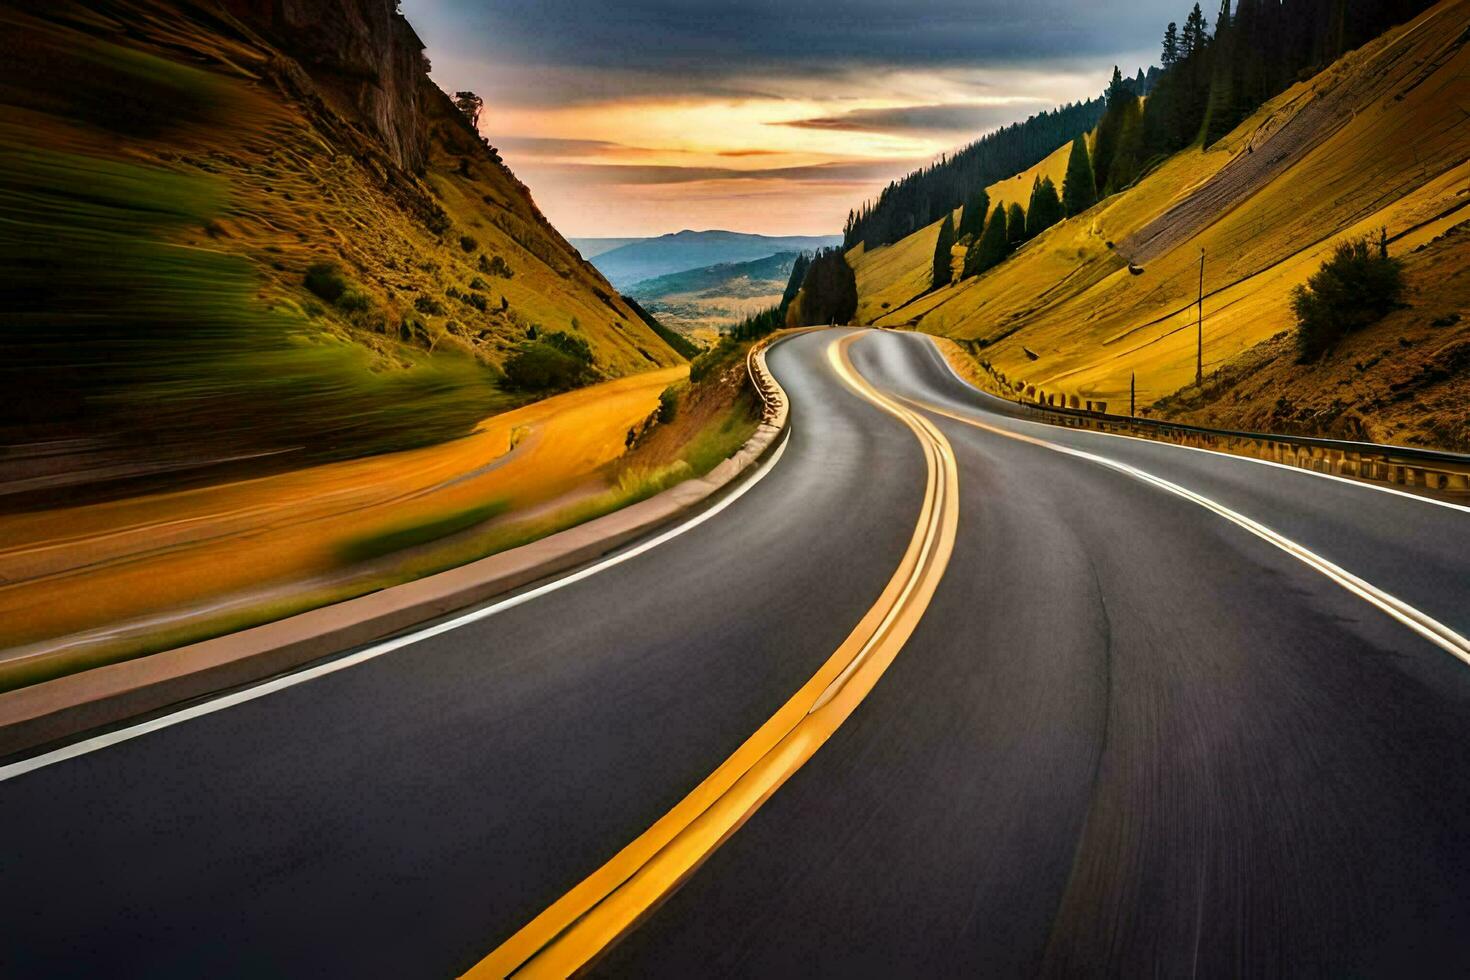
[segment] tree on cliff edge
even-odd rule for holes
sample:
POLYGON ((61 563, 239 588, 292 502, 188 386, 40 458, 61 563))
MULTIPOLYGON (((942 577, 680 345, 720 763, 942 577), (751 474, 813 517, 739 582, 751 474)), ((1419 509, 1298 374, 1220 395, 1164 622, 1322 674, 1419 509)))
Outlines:
POLYGON ((474 130, 478 131, 478 122, 482 112, 484 104, 483 99, 471 91, 460 91, 454 95, 454 104, 465 116, 474 130))

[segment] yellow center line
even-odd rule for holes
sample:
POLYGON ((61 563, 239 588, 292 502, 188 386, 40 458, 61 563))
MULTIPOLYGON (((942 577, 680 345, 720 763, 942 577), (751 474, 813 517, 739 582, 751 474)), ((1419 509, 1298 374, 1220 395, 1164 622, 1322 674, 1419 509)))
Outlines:
POLYGON ((634 926, 696 869, 831 737, 882 676, 918 624, 944 573, 955 541, 959 503, 956 460, 948 441, 933 423, 877 391, 854 370, 846 352, 861 335, 846 336, 830 345, 827 354, 834 372, 857 394, 905 423, 924 447, 927 475, 925 495, 916 528, 898 568, 875 603, 818 672, 718 768, 656 823, 471 969, 467 978, 564 977, 576 972, 634 926))

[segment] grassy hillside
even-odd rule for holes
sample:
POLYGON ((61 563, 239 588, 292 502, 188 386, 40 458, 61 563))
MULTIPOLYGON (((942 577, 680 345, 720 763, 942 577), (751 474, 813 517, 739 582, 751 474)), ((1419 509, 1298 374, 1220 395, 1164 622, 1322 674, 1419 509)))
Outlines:
POLYGON ((851 254, 867 320, 885 325, 906 325, 969 342, 1011 391, 1078 402, 1101 401, 1125 410, 1130 375, 1136 373, 1141 407, 1191 386, 1195 371, 1194 306, 1201 248, 1205 249, 1205 393, 1183 393, 1158 407, 1202 421, 1459 446, 1467 445, 1460 350, 1470 331, 1458 305, 1464 294, 1464 223, 1470 216, 1470 166, 1465 135, 1464 78, 1470 69, 1470 2, 1444 2, 1277 96, 1206 152, 1194 148, 1175 155, 1133 187, 1042 234, 989 273, 907 302, 926 281, 936 230, 928 229, 889 248, 851 254), (1340 239, 1375 232, 1385 226, 1393 254, 1403 258, 1411 289, 1409 305, 1311 367, 1282 355, 1292 321, 1288 297, 1340 239))
POLYGON ((724 263, 646 280, 630 288, 629 294, 665 322, 689 333, 718 331, 779 302, 799 253, 781 252, 755 261, 739 263, 724 263))
MULTIPOLYGON (((0 214, 12 231, 0 244, 0 286, 10 299, 0 314, 0 375, 19 409, 0 424, 7 452, 0 483, 10 502, 125 476, 179 480, 190 474, 254 471, 421 445, 467 434, 485 414, 539 394, 507 387, 500 367, 529 334, 564 331, 588 342, 596 378, 674 365, 680 360, 542 218, 526 191, 426 77, 413 33, 385 0, 352 0, 394 33, 350 38, 366 50, 375 81, 313 59, 309 70, 247 23, 187 0, 105 0, 0 12, 0 52, 11 68, 0 82, 0 214)), ((269 3, 226 5, 267 10, 269 3)))

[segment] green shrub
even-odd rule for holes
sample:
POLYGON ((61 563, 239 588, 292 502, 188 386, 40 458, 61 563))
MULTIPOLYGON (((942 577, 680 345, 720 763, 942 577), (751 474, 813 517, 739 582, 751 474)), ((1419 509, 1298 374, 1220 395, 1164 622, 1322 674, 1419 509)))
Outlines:
POLYGON ((465 253, 469 253, 473 252, 477 249, 479 244, 475 238, 469 235, 460 235, 459 240, 460 246, 465 253))
POLYGON ((682 384, 675 384, 666 388, 660 393, 658 415, 658 422, 662 424, 672 423, 677 417, 679 404, 683 386, 682 384))
POLYGON ((414 300, 414 308, 419 312, 426 315, 440 316, 445 315, 445 309, 441 303, 433 297, 425 295, 421 295, 414 300))
POLYGON ((690 364, 689 378, 691 382, 697 383, 703 380, 718 368, 729 362, 739 343, 732 335, 725 334, 718 344, 696 357, 690 364))
POLYGON ((468 285, 469 290, 484 291, 489 289, 488 283, 480 277, 478 275, 472 279, 468 285))
POLYGON ((514 272, 500 255, 490 258, 481 253, 478 263, 478 270, 483 273, 507 279, 513 278, 514 272))
POLYGON ((1386 236, 1382 234, 1376 244, 1365 238, 1338 243, 1333 253, 1307 281, 1293 290, 1291 300, 1298 327, 1298 345, 1301 363, 1317 360, 1347 334, 1364 328, 1379 320, 1399 304, 1403 291, 1402 271, 1399 262, 1387 254, 1386 236))
POLYGON ((355 287, 347 287, 338 297, 336 301, 337 307, 349 313, 364 312, 372 306, 371 298, 365 293, 355 287))
POLYGON ((540 341, 574 358, 584 365, 590 366, 594 360, 588 341, 583 338, 559 331, 541 335, 540 341))
POLYGON ((544 392, 568 390, 588 383, 596 378, 589 364, 544 340, 523 343, 504 365, 507 385, 521 390, 544 392))
POLYGON ((335 303, 348 288, 348 284, 337 263, 328 261, 316 263, 309 267, 305 273, 304 284, 309 291, 328 303, 335 303))

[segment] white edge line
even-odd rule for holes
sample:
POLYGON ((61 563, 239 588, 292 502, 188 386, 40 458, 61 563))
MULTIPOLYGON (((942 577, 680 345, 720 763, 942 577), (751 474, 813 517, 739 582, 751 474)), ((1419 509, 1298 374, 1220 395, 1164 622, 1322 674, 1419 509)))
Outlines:
POLYGON ((417 631, 390 639, 344 656, 127 727, 82 740, 0 768, 0 782, 139 737, 292 687, 360 664, 402 648, 474 623, 578 582, 638 556, 697 527, 722 512, 762 480, 780 460, 789 441, 790 423, 772 455, 746 480, 722 500, 688 520, 634 546, 563 577, 417 631))
POLYGON ((1214 512, 1309 566, 1353 594, 1366 601, 1421 636, 1470 666, 1470 640, 1422 611, 1346 570, 1279 532, 1204 495, 1129 464, 1082 450, 974 421, 973 424, 1003 436, 1033 443, 1056 452, 1088 460, 1162 489, 1214 512))
MULTIPOLYGON (((1469 513, 1470 506, 1413 493, 1373 482, 1321 472, 1252 456, 1186 445, 1145 437, 1087 429, 1069 429, 1069 431, 1086 432, 1095 435, 1141 442, 1146 444, 1202 453, 1269 466, 1298 474, 1327 479, 1351 486, 1390 494, 1403 498, 1469 513)), ((966 388, 1009 405, 1013 403, 981 389, 960 375, 935 345, 935 351, 950 373, 966 388)), ((1015 420, 1029 424, 1057 428, 1067 428, 1038 420, 1020 418, 1015 420)), ((1042 406, 1033 406, 1039 411, 1047 410, 1042 406)), ((932 344, 934 337, 926 335, 932 344)), ((1266 438, 1271 438, 1270 434, 1261 434, 1266 438)), ((1017 407, 1033 407, 1022 404, 1017 407)), ((1288 437, 1281 437, 1284 442, 1288 437)))

